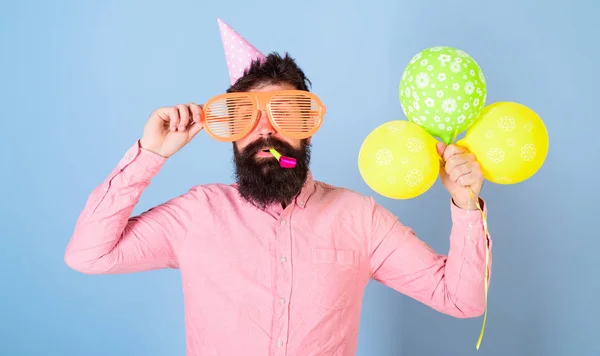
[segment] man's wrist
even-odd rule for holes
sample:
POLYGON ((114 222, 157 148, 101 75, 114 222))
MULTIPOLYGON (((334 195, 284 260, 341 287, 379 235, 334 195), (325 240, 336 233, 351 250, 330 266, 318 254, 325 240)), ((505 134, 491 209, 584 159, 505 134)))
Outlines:
POLYGON ((479 210, 478 205, 481 205, 481 200, 477 195, 466 200, 457 199, 454 197, 451 198, 453 204, 457 207, 464 210, 479 210))

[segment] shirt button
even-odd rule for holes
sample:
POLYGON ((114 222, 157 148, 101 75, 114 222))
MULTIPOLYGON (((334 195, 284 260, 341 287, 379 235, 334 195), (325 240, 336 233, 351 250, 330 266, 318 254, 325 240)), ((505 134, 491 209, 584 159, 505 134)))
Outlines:
POLYGON ((301 206, 304 206, 304 201, 300 201, 297 203, 301 206))
POLYGON ((285 225, 286 224, 286 220, 285 219, 281 219, 280 223, 281 225, 285 225))
POLYGON ((279 303, 283 305, 285 303, 285 299, 284 298, 280 298, 279 302, 281 302, 279 303))
POLYGON ((281 347, 283 344, 283 342, 280 338, 277 342, 277 346, 281 347))
POLYGON ((284 255, 281 259, 281 262, 285 263, 286 261, 287 263, 287 259, 284 255))

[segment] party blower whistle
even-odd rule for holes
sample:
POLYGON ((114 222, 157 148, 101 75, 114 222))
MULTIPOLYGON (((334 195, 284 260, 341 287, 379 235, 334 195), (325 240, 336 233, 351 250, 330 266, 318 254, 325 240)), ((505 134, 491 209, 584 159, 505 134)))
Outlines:
POLYGON ((280 165, 280 167, 285 168, 294 168, 296 165, 296 160, 293 158, 285 156, 283 156, 277 151, 273 148, 268 149, 272 155, 279 161, 280 165))

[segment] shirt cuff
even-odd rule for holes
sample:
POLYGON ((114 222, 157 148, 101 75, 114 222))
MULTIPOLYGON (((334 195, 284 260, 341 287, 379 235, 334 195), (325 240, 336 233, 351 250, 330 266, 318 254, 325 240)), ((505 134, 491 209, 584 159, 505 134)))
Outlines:
MULTIPOLYGON (((453 215, 457 215, 462 214, 467 215, 471 215, 472 212, 476 212, 480 217, 481 213, 481 212, 477 206, 475 205, 470 209, 465 209, 461 208, 455 204, 451 197, 450 199, 451 211, 453 215)), ((482 198, 478 197, 479 208, 480 206, 487 215, 487 208, 485 202, 482 198)))
MULTIPOLYGON (((482 213, 476 206, 474 210, 469 210, 463 209, 454 204, 454 203, 450 198, 451 212, 451 219, 454 228, 463 229, 471 233, 475 238, 475 240, 479 240, 485 238, 484 229, 484 223, 482 213)), ((487 205, 483 199, 479 197, 479 204, 482 209, 485 216, 487 219, 487 205)))
POLYGON ((167 158, 145 149, 141 148, 139 139, 135 144, 130 147, 120 161, 118 167, 122 172, 127 173, 142 180, 149 180, 155 176, 160 170, 167 160, 167 158))

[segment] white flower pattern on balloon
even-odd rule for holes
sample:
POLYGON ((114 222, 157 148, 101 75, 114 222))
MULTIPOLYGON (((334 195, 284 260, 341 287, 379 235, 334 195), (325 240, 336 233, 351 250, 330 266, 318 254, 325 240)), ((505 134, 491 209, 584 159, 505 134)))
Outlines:
POLYGON ((417 54, 411 59, 410 63, 413 64, 421 58, 422 54, 420 53, 417 54))
POLYGON ((498 128, 499 128, 504 131, 509 132, 514 130, 516 126, 515 119, 510 116, 503 116, 498 119, 498 128))
POLYGON ((401 132, 404 128, 404 126, 400 125, 391 124, 387 126, 388 131, 395 133, 397 133, 401 132))
POLYGON ((456 109, 456 100, 452 98, 450 98, 443 101, 442 106, 443 111, 447 113, 453 113, 456 109))
POLYGON ((495 177, 495 181, 496 181, 501 184, 511 184, 513 183, 513 179, 508 177, 495 177))
POLYGON ((389 165, 393 160, 393 156, 392 151, 386 148, 381 148, 383 149, 379 149, 376 153, 376 162, 380 165, 389 165))
POLYGON ((411 139, 407 140, 407 149, 412 153, 416 153, 422 151, 424 145, 422 141, 416 138, 409 138, 411 139))
POLYGON ((427 73, 421 72, 423 73, 419 73, 416 77, 416 83, 419 88, 423 88, 427 86, 429 83, 429 76, 427 73))
POLYGON ((484 76, 483 71, 479 70, 479 78, 482 83, 482 84, 486 84, 486 81, 484 76))
POLYGON ((438 58, 438 59, 442 64, 443 65, 451 60, 451 57, 449 55, 445 54, 441 54, 438 58))
POLYGON ((471 82, 467 82, 465 85, 464 89, 466 94, 471 95, 473 93, 474 89, 474 84, 471 82))
POLYGON ((536 149, 534 145, 532 144, 525 144, 521 149, 521 157, 526 161, 530 161, 536 158, 536 149))
POLYGON ((417 169, 413 169, 413 170, 408 171, 405 176, 405 181, 407 185, 411 186, 415 186, 419 184, 423 180, 423 176, 422 172, 417 169))
POLYGON ((487 153, 486 155, 489 160, 493 163, 498 164, 504 161, 505 157, 505 155, 504 151, 500 148, 491 148, 487 153))

